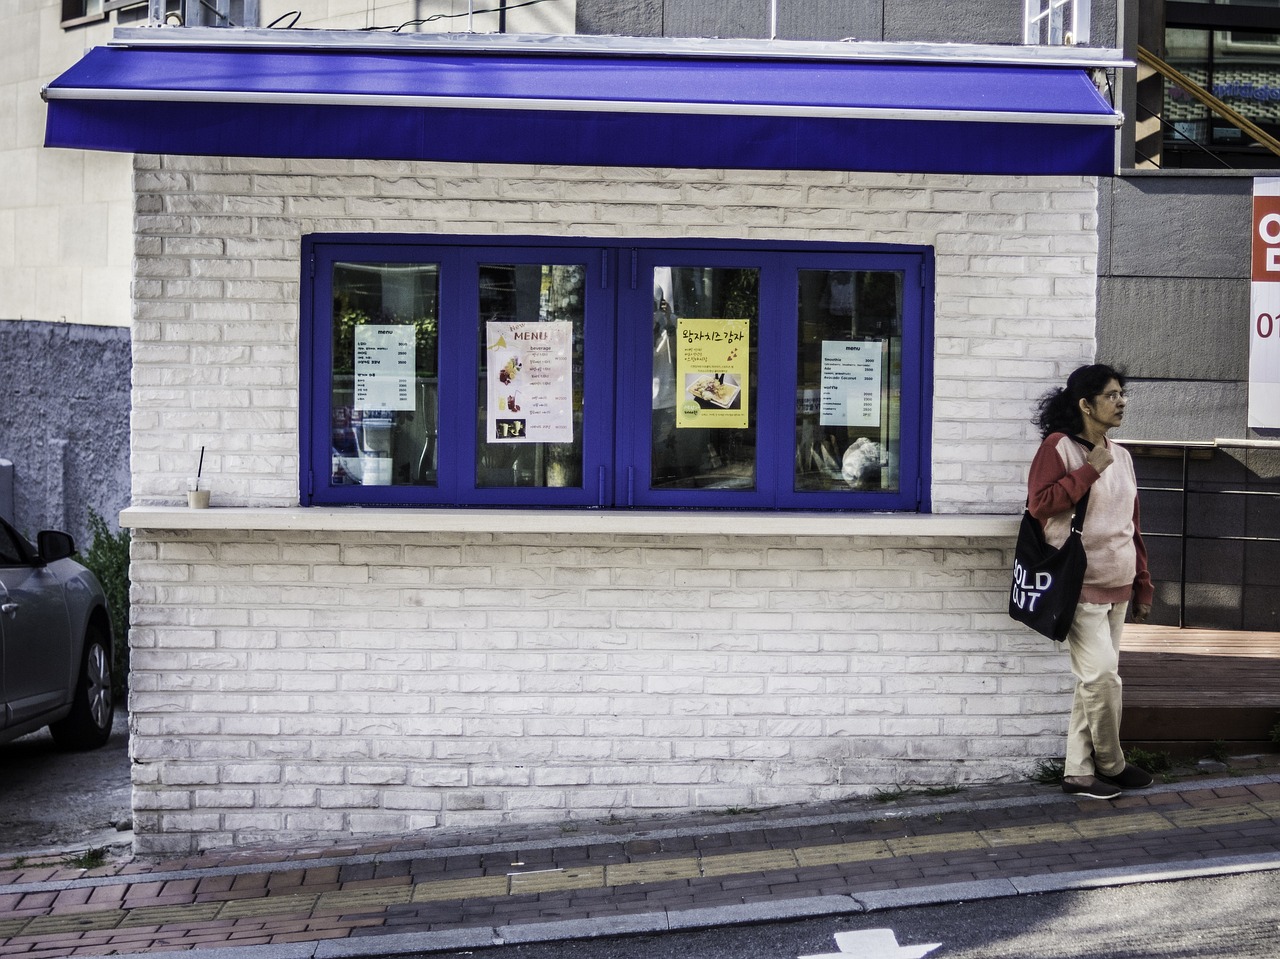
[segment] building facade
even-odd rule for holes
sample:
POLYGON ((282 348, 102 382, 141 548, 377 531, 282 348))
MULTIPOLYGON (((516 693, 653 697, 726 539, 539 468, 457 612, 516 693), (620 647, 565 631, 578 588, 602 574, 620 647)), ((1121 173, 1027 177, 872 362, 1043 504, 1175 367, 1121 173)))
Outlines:
MULTIPOLYGON (((1037 396, 1079 364, 1129 351, 1142 427, 1169 428, 1140 404, 1167 386, 1118 323, 1139 271, 1175 275, 1185 264, 1136 251, 1141 228, 1126 201, 1151 190, 1101 173, 869 169, 864 155, 844 169, 670 159, 699 141, 633 145, 644 164, 539 158, 510 136, 511 157, 398 158, 366 157, 202 155, 150 146, 133 158, 132 504, 121 520, 134 529, 131 712, 137 842, 140 852, 182 852, 254 841, 394 833, 439 826, 782 803, 1016 777, 1060 751, 1072 683, 1062 655, 1004 615, 1011 547, 1036 437, 1029 418, 1037 396), (483 359, 490 335, 529 319, 574 325, 569 436, 574 469, 513 444, 495 448, 492 384, 504 369, 483 359), (690 458, 666 475, 657 442, 664 386, 648 337, 668 311, 686 322, 745 322, 751 347, 745 395, 704 399, 696 411, 747 417, 696 435, 690 458), (883 386, 823 408, 821 388, 853 380, 852 367, 811 348, 828 341, 883 344, 867 362, 883 386), (414 358, 399 379, 342 320, 363 313, 414 358), (393 415, 345 395, 400 383, 411 393, 393 415), (860 438, 877 445, 875 483, 841 468, 860 438), (199 463, 214 509, 188 510, 184 492, 199 463), (845 273, 889 283, 890 293, 842 295, 845 273), (784 268, 816 278, 812 297, 772 283, 784 268), (590 306, 552 316, 565 282, 590 306), (806 327, 818 315, 845 318, 839 337, 806 327), (855 430, 827 440, 833 415, 855 430)), ((897 7, 781 3, 777 36, 799 40, 1018 42, 1020 11, 976 3, 945 24, 897 7)), ((761 37, 770 31, 767 5, 575 3, 578 35, 761 37)), ((1125 33, 1113 7, 1095 3, 1090 35, 1099 48, 1125 33)), ((1230 415, 1197 407, 1186 422, 1243 432, 1230 415)), ((1174 363, 1168 380, 1201 375, 1174 363)))
POLYGON ((138 157, 136 179, 140 207, 134 429, 136 505, 125 513, 134 529, 132 721, 138 846, 169 851, 273 837, 404 831, 428 826, 806 801, 899 786, 971 782, 1020 775, 1058 748, 1071 682, 1058 650, 1018 630, 1002 611, 1012 535, 1021 503, 1033 397, 1093 351, 1096 182, 1092 179, 789 173, 138 157), (936 251, 931 515, 358 509, 297 506, 300 237, 315 230, 431 233, 457 230, 462 216, 485 236, 541 232, 665 238, 765 235, 857 245, 907 241, 936 251), (197 515, 177 505, 201 444, 215 508, 197 515), (1053 304, 1054 319, 1027 319, 1031 304, 1053 304))

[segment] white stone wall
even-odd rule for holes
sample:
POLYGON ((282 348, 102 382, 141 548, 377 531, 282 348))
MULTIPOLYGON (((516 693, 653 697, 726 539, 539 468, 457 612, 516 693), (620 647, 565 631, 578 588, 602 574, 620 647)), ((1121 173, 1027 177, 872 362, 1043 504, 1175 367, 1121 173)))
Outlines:
MULTIPOLYGON (((333 837, 522 818, 548 820, 644 810, 800 802, 913 784, 961 783, 1019 775, 1060 750, 1071 681, 1058 649, 1014 627, 1004 614, 1010 542, 946 536, 925 539, 399 532, 368 533, 134 530, 132 714, 138 848, 173 853, 265 838, 333 837)), ((465 233, 602 237, 716 237, 918 244, 936 249, 933 499, 935 513, 1016 512, 1036 438, 1029 421, 1035 396, 1093 353, 1096 193, 1093 179, 549 168, 488 165, 138 157, 136 162, 137 222, 134 347, 133 479, 136 505, 177 505, 202 445, 216 504, 297 507, 299 236, 313 232, 465 233)))

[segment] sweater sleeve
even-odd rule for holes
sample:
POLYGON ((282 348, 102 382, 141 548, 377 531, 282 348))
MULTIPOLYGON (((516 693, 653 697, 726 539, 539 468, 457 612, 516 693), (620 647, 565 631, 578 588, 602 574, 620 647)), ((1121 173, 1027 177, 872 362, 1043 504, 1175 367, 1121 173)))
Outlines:
POLYGON ((1133 512, 1134 543, 1136 554, 1136 570, 1134 584, 1134 602, 1150 605, 1154 597, 1154 589, 1148 566, 1147 552, 1140 528, 1140 513, 1138 500, 1135 496, 1133 512))
POLYGON ((1094 467, 1086 463, 1077 470, 1068 472, 1065 464, 1057 450, 1057 444, 1065 434, 1054 433, 1041 444, 1032 462, 1028 482, 1028 507, 1032 515, 1043 524, 1048 518, 1068 511, 1083 497, 1100 475, 1094 467))

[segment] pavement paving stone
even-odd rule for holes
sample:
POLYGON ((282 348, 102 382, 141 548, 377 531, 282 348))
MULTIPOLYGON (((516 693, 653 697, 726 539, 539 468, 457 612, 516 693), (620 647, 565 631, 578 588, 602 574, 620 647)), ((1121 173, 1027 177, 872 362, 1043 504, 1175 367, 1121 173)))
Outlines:
POLYGON ((1274 868, 1280 868, 1280 775, 1269 773, 1249 779, 1166 785, 1110 803, 1072 799, 1042 787, 983 788, 966 795, 884 804, 832 803, 801 810, 780 808, 731 817, 706 815, 549 827, 510 826, 469 834, 427 834, 400 841, 323 844, 304 850, 269 849, 233 850, 145 863, 122 863, 90 873, 67 868, 0 868, 0 955, 33 959, 54 944, 62 956, 83 952, 169 950, 211 945, 346 942, 339 950, 388 933, 530 927, 550 936, 553 923, 596 922, 632 916, 638 922, 688 922, 690 916, 760 915, 780 904, 845 903, 849 911, 917 895, 924 901, 973 889, 1006 896, 1042 881, 1073 881, 1122 867, 1144 869, 1269 851, 1274 868))

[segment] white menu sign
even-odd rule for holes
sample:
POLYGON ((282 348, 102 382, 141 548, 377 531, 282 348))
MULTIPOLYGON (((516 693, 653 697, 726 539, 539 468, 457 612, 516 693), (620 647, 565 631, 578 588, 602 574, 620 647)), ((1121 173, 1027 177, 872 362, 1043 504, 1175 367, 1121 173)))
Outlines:
POLYGON ((486 325, 488 401, 487 408, 487 441, 491 443, 569 443, 573 441, 573 323, 568 321, 536 322, 514 322, 488 321, 486 325))
POLYGON ((822 341, 820 425, 859 427, 879 427, 881 420, 881 379, 883 344, 878 341, 822 341))
POLYGON ((414 386, 416 363, 415 327, 411 325, 366 325, 355 326, 354 335, 355 408, 359 410, 415 410, 414 386))

